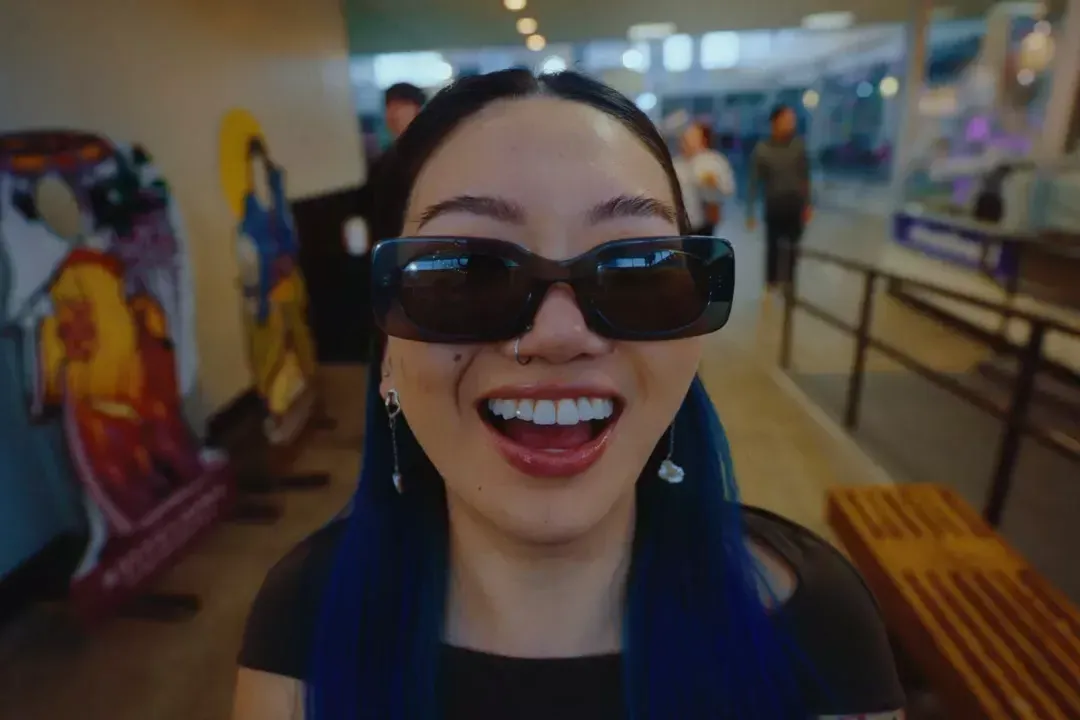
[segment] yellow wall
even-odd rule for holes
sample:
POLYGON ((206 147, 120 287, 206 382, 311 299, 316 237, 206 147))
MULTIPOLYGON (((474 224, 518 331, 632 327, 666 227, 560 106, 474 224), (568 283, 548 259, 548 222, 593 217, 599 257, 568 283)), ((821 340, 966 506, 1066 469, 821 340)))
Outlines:
POLYGON ((171 185, 183 215, 193 264, 203 394, 209 407, 219 407, 251 384, 244 348, 233 239, 235 222, 219 187, 218 130, 223 114, 232 107, 245 107, 260 119, 274 159, 287 170, 291 198, 314 195, 356 184, 362 179, 362 153, 348 67, 346 31, 339 0, 0 0, 0 131, 49 127, 82 129, 144 144, 171 185))

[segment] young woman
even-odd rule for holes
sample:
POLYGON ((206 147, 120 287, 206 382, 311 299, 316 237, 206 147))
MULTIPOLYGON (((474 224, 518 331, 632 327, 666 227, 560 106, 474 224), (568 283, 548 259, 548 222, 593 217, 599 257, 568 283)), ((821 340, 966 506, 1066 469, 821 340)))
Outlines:
POLYGON ((680 183, 691 232, 696 235, 712 235, 717 227, 722 222, 724 201, 735 194, 736 188, 733 170, 725 157, 712 147, 712 129, 700 122, 693 122, 685 129, 680 138, 680 155, 674 159, 676 174, 680 183))
POLYGON ((697 373, 705 335, 722 327, 731 307, 734 267, 730 245, 719 239, 687 236, 687 220, 670 155, 650 121, 622 96, 595 81, 570 73, 540 76, 514 70, 460 80, 428 104, 395 145, 380 204, 401 236, 378 245, 373 258, 374 312, 387 336, 381 367, 373 365, 362 475, 350 513, 302 543, 272 571, 254 606, 242 650, 236 720, 413 720, 788 719, 820 716, 899 717, 903 700, 877 607, 855 571, 827 543, 776 515, 738 506, 726 439, 697 373))

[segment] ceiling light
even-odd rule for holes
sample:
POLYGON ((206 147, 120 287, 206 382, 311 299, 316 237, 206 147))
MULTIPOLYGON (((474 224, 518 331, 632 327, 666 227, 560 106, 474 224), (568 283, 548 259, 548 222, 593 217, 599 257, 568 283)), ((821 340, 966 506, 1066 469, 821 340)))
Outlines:
POLYGON ((454 74, 454 68, 449 62, 443 62, 433 69, 433 76, 436 78, 438 82, 446 82, 452 79, 454 74))
POLYGON ((526 40, 526 46, 529 50, 536 51, 542 51, 546 45, 546 40, 542 35, 536 34, 532 34, 526 40))
POLYGON ((522 17, 517 20, 516 25, 517 32, 524 35, 531 35, 537 32, 538 24, 535 19, 527 17, 522 17))
POLYGON ((628 38, 633 42, 652 40, 658 40, 666 38, 676 33, 677 29, 675 23, 645 23, 631 26, 628 31, 628 38))
POLYGON ((647 68, 648 63, 645 55, 640 49, 632 48, 625 51, 622 56, 622 64, 627 69, 638 72, 644 72, 647 68))
POLYGON ((508 10, 515 12, 522 10, 526 7, 526 0, 503 0, 504 7, 508 10))
POLYGON ((820 99, 819 93, 812 89, 805 91, 802 97, 802 102, 805 108, 812 110, 818 106, 820 99))
POLYGON ((548 58, 542 63, 541 67, 542 73, 556 73, 564 71, 567 69, 567 62, 561 57, 556 55, 548 58))
POLYGON ((894 76, 885 76, 880 82, 878 88, 881 95, 886 98, 892 97, 896 95, 899 89, 899 82, 894 76))
POLYGON ((873 85, 865 80, 858 83, 856 90, 856 95, 860 98, 865 99, 870 97, 873 95, 874 89, 873 85))
POLYGON ((640 109, 645 112, 649 112, 656 107, 658 100, 655 94, 646 92, 638 96, 637 97, 635 102, 640 109))
POLYGON ((1055 44, 1052 35, 1042 33, 1037 30, 1028 34, 1022 39, 1018 55, 1019 65, 1022 69, 1030 69, 1036 73, 1044 71, 1049 67, 1053 59, 1055 51, 1055 44))
POLYGON ((846 11, 839 12, 827 12, 811 14, 804 17, 802 21, 802 27, 809 30, 839 30, 851 27, 855 21, 854 13, 846 11))
POLYGON ((693 64, 693 56, 694 42, 691 36, 684 34, 672 36, 664 40, 662 48, 662 57, 664 68, 670 72, 684 72, 690 69, 693 64))

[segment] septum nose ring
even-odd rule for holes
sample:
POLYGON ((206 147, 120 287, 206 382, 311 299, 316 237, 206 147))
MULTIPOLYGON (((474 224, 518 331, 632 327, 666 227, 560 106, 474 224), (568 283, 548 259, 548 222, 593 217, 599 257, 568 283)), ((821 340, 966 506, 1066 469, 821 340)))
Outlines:
POLYGON ((523 360, 520 354, 520 349, 521 335, 515 340, 513 348, 515 360, 518 364, 523 366, 527 365, 531 362, 532 358, 530 355, 523 360))

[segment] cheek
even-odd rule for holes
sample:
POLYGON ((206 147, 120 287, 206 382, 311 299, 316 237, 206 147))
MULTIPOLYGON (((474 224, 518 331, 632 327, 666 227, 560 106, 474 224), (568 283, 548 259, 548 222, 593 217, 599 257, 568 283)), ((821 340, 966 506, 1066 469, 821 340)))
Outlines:
POLYGON ((642 403, 659 411, 658 405, 672 405, 676 411, 699 367, 702 356, 703 338, 698 337, 666 342, 635 344, 629 353, 636 377, 642 403))
POLYGON ((702 354, 703 342, 701 337, 658 343, 644 343, 636 346, 630 354, 636 378, 638 394, 634 416, 634 441, 651 449, 673 419, 684 399, 688 388, 698 370, 702 354))
POLYGON ((434 418, 444 423, 451 418, 455 418, 459 412, 457 398, 461 378, 470 360, 463 351, 454 347, 406 341, 392 337, 387 349, 387 378, 384 384, 397 390, 406 417, 415 429, 426 424, 427 418, 434 418))

